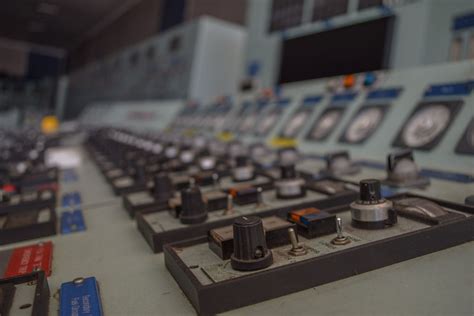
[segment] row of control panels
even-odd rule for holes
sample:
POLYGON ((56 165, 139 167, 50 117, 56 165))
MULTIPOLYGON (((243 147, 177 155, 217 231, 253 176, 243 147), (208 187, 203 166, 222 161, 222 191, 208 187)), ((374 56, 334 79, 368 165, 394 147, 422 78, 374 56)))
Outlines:
POLYGON ((341 78, 285 85, 280 88, 277 95, 267 92, 256 95, 245 95, 230 99, 223 99, 209 106, 202 107, 194 105, 187 105, 171 126, 194 130, 210 134, 217 133, 226 137, 251 142, 259 141, 275 145, 296 144, 304 153, 319 154, 336 150, 348 150, 357 158, 368 158, 368 154, 376 161, 383 161, 386 153, 397 148, 410 148, 416 150, 421 159, 421 166, 446 169, 451 171, 466 172, 473 167, 472 160, 474 149, 473 105, 474 69, 472 62, 463 62, 422 68, 356 75, 341 78), (374 84, 365 85, 368 76, 374 84), (450 165, 445 165, 446 158, 451 161, 450 165))
MULTIPOLYGON (((309 157, 298 153, 295 148, 273 150, 261 144, 249 146, 237 141, 226 142, 201 136, 182 136, 172 133, 135 133, 127 130, 101 129, 90 135, 86 146, 113 192, 121 197, 123 208, 136 222, 137 228, 154 254, 163 252, 166 266, 198 314, 215 314, 291 293, 416 257, 472 240, 473 196, 461 200, 446 189, 455 186, 419 170, 411 150, 398 151, 388 156, 386 171, 370 175, 365 165, 352 161, 347 152, 332 153, 325 158, 328 165, 322 168, 309 157), (448 192, 440 200, 440 189, 448 192), (268 282, 273 283, 271 292, 267 286, 268 282)), ((459 182, 455 190, 461 192, 472 190, 472 183, 459 182)))

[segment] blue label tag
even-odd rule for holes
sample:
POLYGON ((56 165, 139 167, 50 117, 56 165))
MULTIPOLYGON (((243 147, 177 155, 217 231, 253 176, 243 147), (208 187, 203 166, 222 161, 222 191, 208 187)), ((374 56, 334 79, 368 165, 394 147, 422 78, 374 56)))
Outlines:
POLYGON ((334 95, 332 98, 332 102, 335 103, 345 103, 353 101, 356 98, 357 94, 356 92, 346 92, 348 93, 343 93, 334 95))
POLYGON ((64 193, 62 197, 62 203, 61 203, 63 207, 69 207, 78 206, 82 203, 82 199, 80 193, 78 192, 71 192, 67 193, 64 193))
POLYGON ((453 21, 453 29, 457 31, 458 30, 474 27, 474 13, 469 13, 469 14, 456 17, 453 21))
POLYGON ((388 187, 390 186, 382 185, 381 188, 381 194, 383 198, 387 198, 391 197, 400 192, 395 189, 388 187))
POLYGON ((291 99, 289 98, 282 98, 277 101, 277 106, 281 108, 288 106, 291 102, 291 99))
POLYGON ((87 277, 89 278, 80 279, 62 284, 60 290, 60 307, 59 316, 68 316, 75 315, 80 316, 82 315, 99 316, 103 315, 101 303, 97 281, 96 281, 95 277, 87 277))
POLYGON ((474 176, 469 174, 465 174, 452 172, 442 171, 430 169, 421 169, 421 174, 426 177, 435 178, 448 181, 464 183, 473 183, 474 181, 474 176))
MULTIPOLYGON (((457 173, 453 172, 436 170, 430 169, 421 169, 420 172, 423 176, 431 178, 449 181, 455 182, 466 183, 474 183, 474 176, 470 174, 457 173)), ((384 163, 373 161, 359 161, 355 163, 360 166, 374 169, 378 169, 382 170, 387 168, 384 163)))
POLYGON ((64 234, 68 234, 76 232, 85 231, 86 227, 82 211, 80 210, 76 210, 74 211, 68 211, 64 212, 61 214, 60 225, 61 233, 64 234))
POLYGON ((63 171, 63 181, 66 182, 74 182, 78 180, 78 177, 74 169, 67 169, 63 171))
POLYGON ((387 89, 381 89, 375 90, 369 93, 367 97, 368 100, 379 99, 396 99, 399 95, 402 90, 401 88, 389 88, 387 89))
POLYGON ((315 105, 321 101, 322 100, 322 96, 318 95, 311 95, 313 96, 308 96, 304 98, 303 103, 303 105, 307 106, 311 106, 315 105))
POLYGON ((460 83, 455 83, 445 84, 433 85, 428 88, 424 94, 424 97, 428 97, 449 96, 466 96, 470 94, 473 88, 471 82, 462 82, 460 83))

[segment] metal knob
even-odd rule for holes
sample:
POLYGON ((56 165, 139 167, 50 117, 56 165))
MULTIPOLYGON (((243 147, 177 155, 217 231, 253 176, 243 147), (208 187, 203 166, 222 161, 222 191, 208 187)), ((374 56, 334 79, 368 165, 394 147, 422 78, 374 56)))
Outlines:
POLYGON ((336 225, 337 235, 331 242, 332 244, 337 245, 345 245, 349 243, 350 243, 350 239, 346 236, 343 233, 342 219, 340 217, 336 217, 336 225))
POLYGON ((292 248, 288 251, 289 254, 293 256, 301 256, 307 254, 307 250, 305 246, 299 243, 298 238, 296 232, 293 228, 288 228, 288 233, 292 248))

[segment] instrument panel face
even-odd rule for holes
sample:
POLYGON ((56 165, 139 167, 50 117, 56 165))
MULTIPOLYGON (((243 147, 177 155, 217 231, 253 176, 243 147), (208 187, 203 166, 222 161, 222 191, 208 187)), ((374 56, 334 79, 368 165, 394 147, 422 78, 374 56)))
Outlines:
POLYGON ((279 114, 282 114, 277 112, 273 113, 274 110, 268 113, 268 116, 263 116, 269 107, 270 106, 275 106, 268 103, 256 101, 258 103, 254 105, 251 110, 245 113, 240 125, 239 130, 240 134, 265 136, 267 132, 269 132, 270 128, 274 126, 273 124, 276 124, 279 118, 279 114))
POLYGON ((259 122, 259 124, 255 124, 255 135, 258 136, 266 136, 275 126, 279 120, 282 113, 283 112, 281 108, 276 108, 274 109, 273 109, 267 113, 265 113, 259 122))
POLYGON ((382 105, 368 105, 362 106, 350 121, 344 131, 339 138, 339 142, 343 143, 356 144, 362 143, 368 140, 375 132, 378 128, 382 122, 389 107, 386 103, 382 105))
POLYGON ((245 118, 252 110, 254 104, 251 102, 243 102, 236 116, 229 117, 227 121, 227 126, 229 126, 231 131, 238 132, 242 123, 245 118))
POLYGON ((456 152, 461 154, 465 154, 474 155, 474 118, 472 118, 461 138, 458 143, 456 148, 456 152))
POLYGON ((260 111, 256 109, 244 116, 238 129, 239 133, 246 134, 252 131, 253 131, 258 119, 260 112, 260 111))
POLYGON ((301 106, 288 120, 280 132, 281 137, 289 138, 293 138, 297 137, 305 125, 307 121, 313 110, 307 106, 301 106))
POLYGON ((392 145, 399 147, 405 147, 422 150, 431 150, 440 142, 462 105, 463 101, 436 101, 434 102, 423 102, 418 105, 412 113, 399 132, 392 145))
POLYGON ((346 108, 337 106, 331 106, 325 110, 313 124, 306 138, 310 141, 322 141, 326 140, 329 136, 335 129, 342 118, 346 108))

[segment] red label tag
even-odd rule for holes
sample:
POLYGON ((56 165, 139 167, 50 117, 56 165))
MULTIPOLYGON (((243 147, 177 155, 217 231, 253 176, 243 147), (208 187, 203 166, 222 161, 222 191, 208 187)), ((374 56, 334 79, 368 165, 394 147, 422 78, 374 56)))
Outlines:
POLYGON ((5 184, 2 189, 3 189, 3 191, 10 193, 12 193, 16 191, 16 190, 15 186, 14 186, 10 184, 5 184))
POLYGON ((33 245, 14 249, 10 257, 8 265, 4 275, 4 277, 12 277, 30 273, 36 270, 41 270, 45 272, 47 276, 51 276, 52 250, 53 246, 52 242, 46 242, 33 245))

